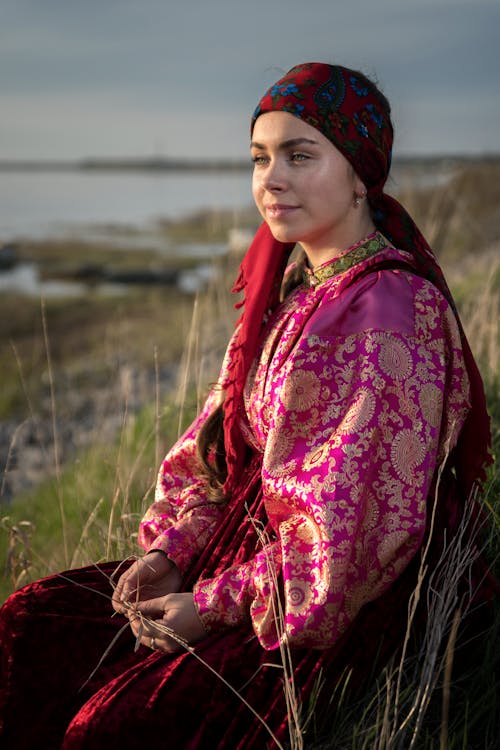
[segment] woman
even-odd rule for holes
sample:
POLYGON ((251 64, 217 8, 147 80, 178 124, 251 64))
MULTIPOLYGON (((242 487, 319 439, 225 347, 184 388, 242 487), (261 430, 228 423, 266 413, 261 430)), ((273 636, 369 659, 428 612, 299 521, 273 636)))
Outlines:
POLYGON ((159 742, 173 748, 263 748, 272 736, 212 670, 234 686, 282 741, 287 731, 281 662, 283 646, 290 650, 295 686, 304 705, 322 675, 331 696, 336 680, 349 671, 352 688, 359 686, 378 655, 380 665, 399 646, 406 628, 408 599, 416 583, 421 548, 429 541, 428 562, 435 559, 462 519, 464 501, 488 464, 489 427, 482 384, 437 261, 406 211, 382 191, 390 168, 392 132, 388 102, 363 75, 339 66, 312 63, 296 66, 264 95, 252 118, 253 195, 264 220, 244 260, 236 289, 245 293, 243 314, 228 348, 221 375, 198 418, 166 456, 160 471, 155 501, 141 523, 139 538, 146 556, 119 570, 112 605, 124 617, 111 617, 107 597, 116 563, 55 576, 16 592, 5 604, 0 622, 3 648, 1 702, 3 733, 8 747, 106 748, 115 740, 122 750, 159 742), (285 266, 296 242, 306 254, 291 270, 300 281, 279 301, 285 266), (111 641, 112 646, 99 668, 88 677, 111 641))

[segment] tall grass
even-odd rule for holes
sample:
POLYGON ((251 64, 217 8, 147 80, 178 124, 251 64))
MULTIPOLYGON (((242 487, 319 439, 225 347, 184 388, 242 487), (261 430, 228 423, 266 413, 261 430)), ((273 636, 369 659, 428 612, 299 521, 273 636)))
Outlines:
MULTIPOLYGON (((105 559, 119 559, 138 553, 136 538, 139 519, 151 501, 160 457, 191 420, 203 400, 209 382, 214 380, 226 342, 232 330, 235 318, 228 292, 235 267, 235 258, 220 262, 218 277, 207 292, 197 297, 188 323, 182 325, 182 345, 176 388, 167 398, 160 396, 158 372, 162 352, 152 340, 148 366, 158 374, 147 405, 139 411, 128 408, 133 395, 122 382, 109 386, 120 393, 121 428, 115 441, 101 440, 99 423, 95 424, 95 439, 69 462, 61 464, 58 452, 58 371, 54 371, 50 322, 43 310, 41 316, 53 422, 55 474, 5 508, 0 531, 0 552, 5 562, 0 585, 0 599, 25 582, 59 570, 105 559)), ((481 661, 459 676, 452 670, 457 651, 457 631, 464 614, 457 593, 457 573, 469 565, 474 551, 458 536, 445 552, 439 574, 430 589, 434 592, 424 647, 416 654, 407 651, 400 661, 390 664, 360 699, 349 699, 349 678, 334 687, 323 684, 320 692, 332 694, 331 711, 321 715, 314 712, 314 695, 310 708, 297 706, 295 692, 288 693, 291 747, 314 750, 375 748, 379 750, 493 748, 500 731, 497 715, 498 687, 493 673, 499 660, 495 643, 500 618, 483 634, 481 661)), ((453 196, 449 186, 422 193, 408 193, 404 199, 428 237, 437 245, 462 313, 464 325, 483 373, 491 411, 495 454, 500 449, 500 399, 498 386, 500 277, 499 266, 491 262, 498 247, 490 225, 483 238, 479 224, 474 223, 474 255, 470 257, 456 250, 471 232, 468 222, 475 192, 468 175, 458 175, 453 196)), ((497 570, 500 547, 500 480, 493 466, 481 501, 488 512, 487 555, 497 570)), ((293 674, 290 652, 282 653, 285 675, 293 674)), ((24 363, 13 347, 17 370, 22 372, 24 363)))

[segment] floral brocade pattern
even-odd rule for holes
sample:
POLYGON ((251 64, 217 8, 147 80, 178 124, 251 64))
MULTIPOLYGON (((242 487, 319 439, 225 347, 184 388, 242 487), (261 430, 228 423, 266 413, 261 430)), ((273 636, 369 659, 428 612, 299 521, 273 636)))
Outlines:
MULTIPOLYGON (((345 632, 363 605, 383 593, 402 572, 421 546, 427 519, 427 498, 437 466, 455 443, 468 410, 468 386, 455 319, 446 299, 426 280, 401 270, 366 271, 380 259, 407 259, 392 248, 313 288, 300 286, 282 304, 271 319, 259 359, 250 371, 245 396, 244 433, 262 461, 261 479, 264 504, 276 539, 256 550, 252 558, 194 586, 195 603, 207 631, 251 622, 263 648, 273 649, 283 640, 299 646, 329 647, 345 632), (279 589, 283 591, 284 623, 281 630, 276 626, 275 607, 279 589)), ((197 424, 171 450, 160 473, 156 500, 141 526, 141 543, 164 549, 182 568, 199 552, 225 509, 206 502, 197 473, 193 437, 197 424)), ((215 390, 200 420, 212 409, 215 390)))
POLYGON ((383 249, 389 247, 390 243, 378 232, 374 232, 363 241, 353 246, 345 253, 313 270, 309 268, 305 267, 303 271, 303 281, 310 286, 315 286, 338 274, 348 270, 362 261, 370 258, 375 255, 383 249))

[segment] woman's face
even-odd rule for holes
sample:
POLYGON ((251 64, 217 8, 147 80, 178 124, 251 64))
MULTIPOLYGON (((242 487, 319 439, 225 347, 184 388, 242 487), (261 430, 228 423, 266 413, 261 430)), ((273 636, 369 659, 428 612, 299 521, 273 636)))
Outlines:
POLYGON ((314 266, 324 262, 364 237, 372 228, 366 201, 355 207, 353 198, 366 192, 363 184, 345 158, 322 133, 289 113, 281 112, 269 112, 258 117, 252 134, 251 151, 254 167, 252 186, 254 201, 276 239, 285 242, 300 242, 314 266))

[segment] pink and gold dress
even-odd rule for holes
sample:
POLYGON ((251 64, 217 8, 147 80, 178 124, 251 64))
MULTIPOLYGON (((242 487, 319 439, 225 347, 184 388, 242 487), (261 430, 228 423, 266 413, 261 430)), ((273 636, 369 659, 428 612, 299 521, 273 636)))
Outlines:
MULTIPOLYGON (((398 646, 405 631, 407 601, 415 583, 421 547, 428 531, 437 471, 453 449, 469 409, 469 386, 456 319, 446 299, 429 281, 414 273, 411 254, 394 249, 378 232, 334 261, 308 274, 269 318, 258 356, 247 379, 241 425, 248 447, 248 459, 238 489, 226 504, 211 503, 201 476, 195 441, 201 425, 222 399, 234 340, 230 342, 219 379, 197 419, 166 455, 159 473, 155 499, 141 523, 139 541, 144 550, 161 549, 176 563, 184 578, 184 590, 193 590, 198 613, 209 635, 194 650, 240 692, 282 740, 287 735, 279 646, 289 645, 298 695, 305 705, 321 675, 329 698, 336 680, 350 671, 353 688, 367 676, 378 654, 382 662, 398 646)), ((191 653, 169 656, 143 648, 134 653, 130 634, 123 634, 90 682, 77 692, 124 621, 110 613, 108 582, 99 569, 91 568, 40 581, 11 596, 0 619, 2 646, 0 713, 12 749, 63 745, 66 750, 107 748, 116 735, 122 750, 162 741, 165 747, 240 749, 274 747, 269 734, 243 703, 191 653), (45 672, 26 694, 27 674, 44 649, 45 672), (27 706, 38 736, 51 739, 52 744, 29 744, 35 735, 20 725, 27 706), (62 657, 64 678, 49 675, 47 665, 62 657)), ((437 549, 445 529, 453 527, 453 477, 444 470, 434 535, 437 549)), ((113 563, 100 567, 109 574, 113 563)))

